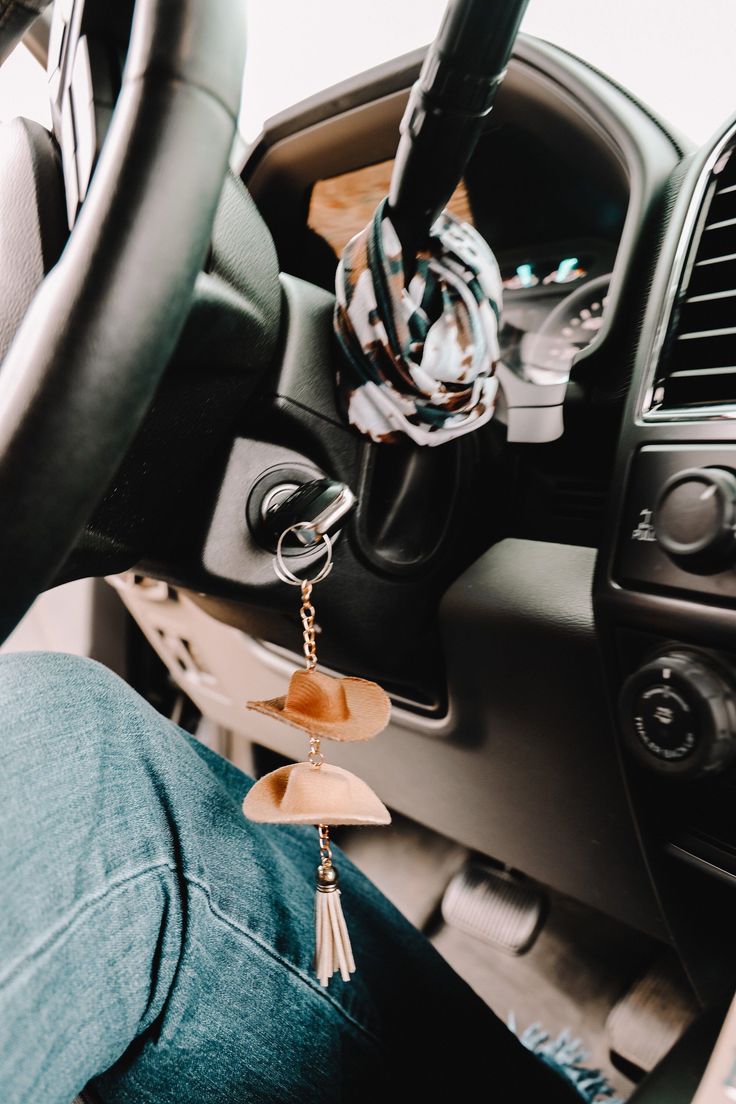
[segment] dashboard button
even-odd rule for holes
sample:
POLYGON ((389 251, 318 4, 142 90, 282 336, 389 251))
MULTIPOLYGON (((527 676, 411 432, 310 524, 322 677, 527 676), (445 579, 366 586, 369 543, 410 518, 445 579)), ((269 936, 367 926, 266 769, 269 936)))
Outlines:
POLYGON ((622 514, 613 570, 613 579, 624 588, 674 594, 687 598, 705 597, 723 606, 736 607, 736 547, 732 547, 733 535, 728 524, 733 500, 729 501, 732 479, 736 484, 736 446, 728 444, 713 445, 685 444, 646 445, 636 454, 630 471, 622 514), (717 481, 718 485, 712 492, 708 487, 717 481), (699 478, 691 481, 693 471, 699 478))
POLYGON ((680 759, 690 755, 696 746, 697 738, 693 730, 694 722, 693 709, 684 696, 663 683, 643 687, 633 702, 635 719, 639 737, 654 754, 666 759, 680 759))
POLYGON ((718 769, 731 759, 736 751, 736 699, 731 674, 709 657, 698 653, 672 650, 651 660, 625 681, 620 698, 620 716, 623 734, 630 750, 642 764, 661 773, 693 777, 718 769))
POLYGON ((728 470, 717 468, 688 468, 670 477, 664 485, 654 512, 654 531, 661 548, 677 563, 686 570, 705 573, 717 572, 730 566, 736 558, 736 476, 728 470))

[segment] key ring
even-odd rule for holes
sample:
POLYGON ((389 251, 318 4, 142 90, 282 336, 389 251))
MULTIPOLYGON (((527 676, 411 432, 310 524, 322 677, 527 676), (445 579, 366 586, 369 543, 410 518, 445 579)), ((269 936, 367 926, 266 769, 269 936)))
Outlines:
POLYGON ((325 562, 315 577, 310 579, 302 579, 292 572, 285 562, 283 554, 283 542, 290 533, 300 530, 313 528, 312 524, 307 522, 298 522, 285 529, 281 534, 277 543, 274 564, 274 571, 280 580, 290 585, 301 586, 305 583, 315 584, 325 579, 333 568, 333 543, 327 533, 319 534, 325 548, 326 558, 325 562))

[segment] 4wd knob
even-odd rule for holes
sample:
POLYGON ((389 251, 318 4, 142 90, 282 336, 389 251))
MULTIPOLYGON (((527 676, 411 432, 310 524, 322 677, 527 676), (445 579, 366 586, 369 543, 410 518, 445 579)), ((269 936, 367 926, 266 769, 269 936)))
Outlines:
POLYGON ((666 482, 659 497, 654 516, 655 534, 660 546, 677 565, 690 572, 705 574, 725 570, 736 561, 736 476, 728 470, 719 468, 692 468, 677 473, 666 482))
POLYGON ((628 678, 624 684, 620 700, 620 716, 623 732, 630 749, 642 764, 665 774, 693 777, 722 767, 736 752, 736 687, 728 670, 709 657, 698 653, 674 650, 654 658, 628 678))

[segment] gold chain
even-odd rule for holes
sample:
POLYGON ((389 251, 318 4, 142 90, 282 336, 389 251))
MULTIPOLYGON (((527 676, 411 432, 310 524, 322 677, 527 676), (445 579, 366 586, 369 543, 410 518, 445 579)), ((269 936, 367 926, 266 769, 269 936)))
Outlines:
MULTIPOLYGON (((303 629, 303 650, 306 662, 306 669, 311 672, 317 664, 315 614, 315 609, 311 601, 313 584, 309 579, 301 582, 301 592, 302 602, 300 612, 303 629)), ((318 735, 312 734, 309 741, 310 747, 308 758, 311 765, 316 768, 320 767, 325 760, 321 752, 321 741, 318 735)))
POLYGON ((313 585, 309 579, 301 582, 301 595, 302 601, 300 613, 303 629, 303 650, 306 661, 306 670, 313 670, 317 664, 315 616, 315 609, 311 601, 313 585))
POLYGON ((321 741, 319 736, 311 734, 309 740, 309 748, 308 760, 313 767, 321 767, 324 761, 324 757, 321 752, 321 741))
POLYGON ((329 826, 321 824, 318 826, 320 857, 320 864, 325 867, 330 867, 332 864, 332 855, 330 843, 329 826))

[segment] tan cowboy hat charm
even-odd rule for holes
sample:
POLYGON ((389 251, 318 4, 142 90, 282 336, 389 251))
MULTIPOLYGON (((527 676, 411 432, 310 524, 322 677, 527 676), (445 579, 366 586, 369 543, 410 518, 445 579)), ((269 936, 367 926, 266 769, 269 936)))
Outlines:
POLYGON ((392 821, 389 812, 369 786, 354 774, 335 765, 324 763, 317 769, 306 761, 281 767, 264 776, 250 789, 243 803, 244 814, 254 821, 274 823, 349 825, 385 825, 392 821))
POLYGON ((243 807, 246 817, 262 822, 346 825, 390 823, 390 814, 381 801, 361 779, 340 767, 323 763, 319 745, 321 738, 343 741, 359 741, 369 739, 386 727, 390 713, 390 700, 379 684, 358 678, 336 678, 313 669, 294 671, 286 695, 270 700, 248 702, 248 708, 277 718, 308 733, 311 747, 309 762, 282 767, 260 779, 247 794, 243 807))
POLYGON ((354 677, 335 678, 314 669, 294 671, 286 695, 270 700, 248 702, 248 708, 277 718, 311 734, 339 741, 360 741, 372 738, 387 726, 390 714, 390 698, 377 683, 354 677))

